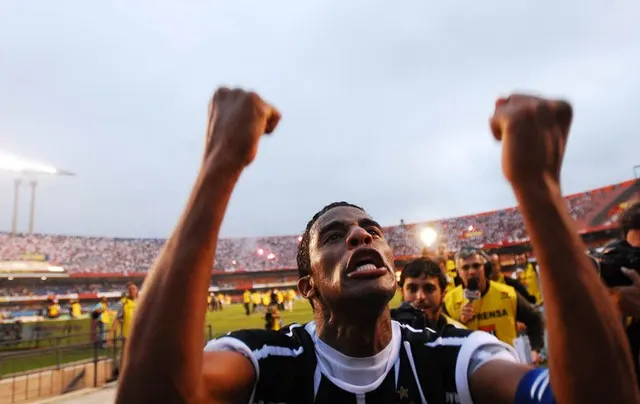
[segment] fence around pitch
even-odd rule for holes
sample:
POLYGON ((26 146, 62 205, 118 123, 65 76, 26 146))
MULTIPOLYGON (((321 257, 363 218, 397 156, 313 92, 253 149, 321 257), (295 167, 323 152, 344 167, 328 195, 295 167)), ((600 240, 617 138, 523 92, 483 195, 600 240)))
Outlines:
MULTIPOLYGON (((83 333, 79 334, 70 334, 48 335, 40 338, 27 340, 5 341, 0 342, 0 404, 21 403, 63 394, 87 387, 98 387, 117 379, 123 343, 123 338, 107 339, 98 339, 96 333, 83 333)), ((213 339, 213 330, 211 324, 204 327, 205 340, 213 339)))

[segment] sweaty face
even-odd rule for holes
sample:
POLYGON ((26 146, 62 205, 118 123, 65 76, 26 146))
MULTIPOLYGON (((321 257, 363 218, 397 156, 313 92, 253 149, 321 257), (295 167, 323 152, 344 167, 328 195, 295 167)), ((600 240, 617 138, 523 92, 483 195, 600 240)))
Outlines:
POLYGON ((311 228, 309 245, 311 266, 311 282, 318 298, 331 308, 354 306, 387 304, 396 292, 396 281, 394 276, 393 257, 392 251, 385 239, 380 225, 359 209, 351 207, 337 207, 328 211, 317 220, 311 228))
POLYGON ((484 271, 483 261, 480 255, 473 255, 469 257, 458 259, 456 264, 459 277, 460 277, 464 286, 468 285, 469 278, 477 278, 480 290, 484 290, 486 286, 486 279, 484 271))
POLYGON ((418 278, 406 278, 402 289, 403 301, 408 302, 414 307, 424 311, 426 315, 430 320, 435 319, 439 310, 442 306, 443 294, 436 277, 428 277, 424 275, 418 278))

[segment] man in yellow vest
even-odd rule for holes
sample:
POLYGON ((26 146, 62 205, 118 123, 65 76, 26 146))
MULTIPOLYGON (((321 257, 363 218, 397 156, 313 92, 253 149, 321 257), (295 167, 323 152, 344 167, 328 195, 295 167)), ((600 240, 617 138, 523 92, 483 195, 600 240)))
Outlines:
POLYGON ((117 315, 112 327, 115 331, 119 325, 120 328, 120 334, 122 338, 122 343, 123 347, 131 332, 138 296, 138 288, 134 283, 130 282, 127 285, 127 291, 125 295, 121 300, 118 309, 117 315))
POLYGON ((50 319, 55 319, 59 317, 61 313, 61 308, 58 299, 54 296, 50 296, 48 300, 48 303, 46 311, 46 317, 50 319))
POLYGON ((447 282, 447 277, 436 262, 426 257, 422 257, 407 263, 401 272, 399 284, 401 290, 403 303, 398 308, 391 310, 391 316, 396 321, 418 328, 428 327, 437 331, 442 330, 445 326, 450 325, 459 328, 466 328, 464 325, 444 314, 442 310, 447 282))
POLYGON ((539 284, 538 275, 532 263, 530 262, 525 254, 521 254, 516 256, 516 264, 521 267, 523 271, 522 278, 522 282, 525 287, 530 295, 536 299, 536 304, 542 304, 542 298, 540 289, 539 284))
POLYGON ((251 312, 250 306, 251 304, 251 294, 250 290, 245 290, 243 294, 243 303, 246 315, 249 316, 251 312))
POLYGON ((533 360, 537 361, 538 353, 543 346, 543 323, 541 314, 510 286, 489 280, 491 267, 484 264, 489 263, 488 258, 482 250, 470 247, 463 247, 456 253, 455 260, 458 272, 462 284, 450 291, 445 297, 445 310, 454 319, 462 323, 472 330, 482 330, 492 334, 505 343, 512 345, 518 336, 517 329, 517 322, 521 322, 526 326, 533 353, 533 360))
POLYGON ((109 314, 108 303, 108 299, 103 296, 100 301, 93 307, 91 313, 92 321, 94 321, 96 333, 96 342, 99 346, 106 347, 105 343, 107 338, 105 330, 105 325, 111 321, 109 314))
POLYGON ((535 305, 537 302, 536 298, 530 294, 525 286, 518 280, 511 277, 512 276, 505 277, 501 270, 501 263, 500 258, 498 254, 493 254, 490 256, 490 260, 492 267, 490 278, 491 280, 497 283, 505 284, 512 287, 523 297, 530 303, 535 305))

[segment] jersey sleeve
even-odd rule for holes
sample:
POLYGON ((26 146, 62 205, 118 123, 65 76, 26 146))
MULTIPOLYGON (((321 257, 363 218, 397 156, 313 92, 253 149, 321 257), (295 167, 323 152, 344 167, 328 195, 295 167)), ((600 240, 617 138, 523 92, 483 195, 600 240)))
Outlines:
POLYGON ((480 331, 470 332, 466 330, 462 330, 454 329, 454 333, 464 332, 466 336, 463 341, 456 361, 455 370, 455 380, 461 404, 473 404, 468 381, 472 374, 486 364, 494 360, 502 360, 517 363, 519 362, 516 352, 512 347, 499 340, 494 336, 488 333, 480 331))
POLYGON ((205 347, 205 351, 230 351, 242 354, 252 362, 256 373, 256 383, 249 402, 259 401, 276 402, 289 402, 288 395, 294 388, 297 363, 296 358, 304 352, 304 348, 292 330, 300 325, 294 324, 279 331, 261 330, 243 330, 230 333, 220 338, 209 341, 205 347))

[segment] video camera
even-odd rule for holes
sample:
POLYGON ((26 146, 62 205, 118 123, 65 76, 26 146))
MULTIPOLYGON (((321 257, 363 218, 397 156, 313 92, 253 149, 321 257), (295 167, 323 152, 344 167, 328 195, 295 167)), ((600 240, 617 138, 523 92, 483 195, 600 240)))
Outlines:
POLYGON ((404 302, 397 308, 391 310, 391 318, 396 321, 402 324, 408 325, 413 328, 420 330, 425 328, 427 323, 426 318, 423 311, 419 309, 415 308, 408 302, 404 302))
POLYGON ((598 264, 600 272, 600 276, 608 287, 628 286, 632 284, 631 280, 620 270, 623 267, 640 272, 640 248, 634 247, 624 240, 618 240, 612 242, 605 246, 602 252, 598 257, 598 264))

